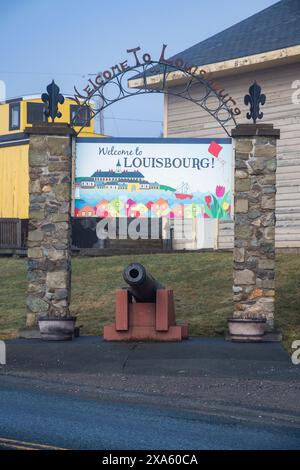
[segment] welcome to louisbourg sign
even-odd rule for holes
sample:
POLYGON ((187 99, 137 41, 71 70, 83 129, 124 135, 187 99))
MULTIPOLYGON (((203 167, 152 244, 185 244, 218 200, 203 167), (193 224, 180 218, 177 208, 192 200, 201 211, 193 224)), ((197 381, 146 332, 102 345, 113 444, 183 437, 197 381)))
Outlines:
POLYGON ((209 79, 209 72, 197 65, 189 63, 178 57, 173 60, 165 59, 167 45, 163 44, 158 61, 153 60, 151 54, 147 52, 143 53, 139 46, 126 50, 129 57, 117 63, 98 73, 94 79, 90 78, 81 91, 74 85, 74 99, 80 107, 87 105, 92 98, 100 97, 100 105, 92 107, 91 114, 95 116, 108 106, 127 97, 145 93, 158 92, 178 96, 193 102, 204 109, 216 119, 229 135, 226 125, 232 121, 236 125, 235 116, 242 114, 234 98, 228 94, 222 85, 213 80, 209 79), (184 85, 179 88, 167 88, 168 77, 174 73, 181 73, 184 79, 184 85), (141 86, 129 88, 128 81, 138 77, 141 86), (154 86, 150 82, 153 75, 157 75, 161 78, 159 85, 154 86), (195 93, 195 85, 199 86, 199 94, 195 93))

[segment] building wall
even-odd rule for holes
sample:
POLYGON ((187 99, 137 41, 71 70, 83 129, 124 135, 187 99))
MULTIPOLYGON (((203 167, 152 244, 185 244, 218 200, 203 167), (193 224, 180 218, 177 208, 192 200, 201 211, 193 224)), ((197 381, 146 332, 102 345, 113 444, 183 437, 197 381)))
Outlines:
POLYGON ((0 218, 16 218, 23 219, 28 218, 29 198, 28 186, 29 182, 28 167, 28 145, 20 145, 0 148, 0 173, 1 177, 0 192, 0 218))
MULTIPOLYGON (((292 87, 292 83, 296 80, 300 80, 300 69, 299 64, 288 64, 254 72, 242 73, 216 79, 236 101, 243 114, 237 117, 237 123, 246 122, 245 116, 248 109, 244 105, 244 96, 248 91, 249 86, 256 80, 267 97, 267 102, 262 108, 264 115, 263 122, 273 123, 275 127, 280 129, 281 137, 278 143, 278 155, 276 208, 277 225, 276 230, 276 248, 300 248, 300 105, 292 104, 292 95, 295 91, 292 87)), ((167 121, 165 125, 165 136, 172 137, 222 137, 226 135, 221 126, 207 113, 191 102, 169 95, 165 101, 165 117, 167 121)), ((233 248, 233 223, 218 221, 217 237, 215 245, 219 248, 233 248)))
MULTIPOLYGON (((20 129, 9 131, 9 103, 0 104, 0 136, 3 141, 0 146, 0 218, 9 218, 24 219, 28 218, 29 198, 29 190, 28 183, 29 179, 28 168, 28 153, 29 145, 25 144, 15 145, 17 143, 11 141, 14 133, 23 133, 26 127, 33 126, 27 122, 27 102, 42 103, 42 100, 38 98, 24 98, 20 103, 20 129)), ((64 103, 58 107, 63 116, 57 122, 70 122, 70 106, 76 103, 72 100, 66 98, 64 103)), ((85 126, 80 134, 81 137, 98 137, 101 135, 93 133, 94 123, 94 119, 91 119, 90 126, 85 126)), ((75 126, 75 131, 79 131, 80 127, 75 126)))

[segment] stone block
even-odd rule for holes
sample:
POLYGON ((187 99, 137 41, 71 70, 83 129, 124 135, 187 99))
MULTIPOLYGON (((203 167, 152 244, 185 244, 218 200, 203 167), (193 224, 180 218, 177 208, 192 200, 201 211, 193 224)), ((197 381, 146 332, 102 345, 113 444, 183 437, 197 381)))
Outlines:
POLYGON ((70 184, 63 183, 55 185, 54 190, 55 195, 58 201, 70 201, 71 191, 70 184))
POLYGON ((42 241, 44 237, 44 233, 40 230, 33 230, 28 233, 28 240, 31 241, 42 241))
POLYGON ((268 195, 263 195, 262 198, 261 205, 262 209, 275 209, 275 198, 272 194, 272 196, 268 195))
POLYGON ((48 155, 44 149, 34 149, 36 148, 30 146, 29 155, 29 163, 30 167, 42 167, 47 166, 48 162, 48 155))
POLYGON ((42 258, 43 256, 43 250, 41 248, 37 247, 31 247, 33 248, 28 248, 27 254, 28 258, 42 258))
POLYGON ((267 240, 275 240, 275 226, 270 226, 265 228, 263 234, 264 232, 264 238, 267 240))
POLYGON ((248 173, 247 171, 243 171, 239 169, 236 169, 235 172, 235 178, 240 179, 244 179, 248 177, 248 173))
POLYGON ((235 200, 235 213, 246 213, 248 210, 249 204, 247 199, 237 198, 235 200))
POLYGON ((275 280, 273 279, 263 279, 257 278, 256 282, 257 286, 263 288, 263 289, 267 289, 274 290, 275 288, 275 280))
POLYGON ((48 288, 51 289, 63 289, 68 288, 69 278, 70 273, 66 271, 55 271, 51 272, 47 272, 46 283, 48 288))
POLYGON ((27 300, 27 306, 31 312, 38 313, 47 312, 49 308, 49 304, 42 299, 38 297, 36 297, 32 295, 28 295, 27 300))
POLYGON ((54 298, 56 300, 63 300, 68 298, 68 290, 66 289, 58 289, 55 291, 54 298))
POLYGON ((54 248, 50 248, 48 249, 44 249, 45 253, 49 260, 54 261, 61 260, 65 258, 66 258, 66 250, 57 250, 54 248))
POLYGON ((250 285, 255 284, 256 280, 256 276, 254 272, 250 270, 246 269, 244 270, 236 270, 234 273, 234 284, 237 285, 250 285))
POLYGON ((261 216, 261 212, 258 207, 258 205, 252 204, 249 210, 248 216, 251 220, 259 218, 261 216))
POLYGON ((275 159, 276 157, 276 147, 275 145, 271 145, 268 143, 267 143, 263 145, 259 144, 256 144, 255 147, 254 153, 256 157, 262 157, 268 159, 275 159))
POLYGON ((275 216, 274 212, 267 212, 269 213, 264 213, 261 217, 261 222, 262 226, 266 227, 271 226, 275 226, 275 216))
POLYGON ((41 189, 40 181, 38 180, 34 180, 30 182, 29 188, 29 192, 32 193, 40 193, 41 189))
POLYGON ((268 160, 266 162, 266 169, 271 172, 275 172, 277 167, 277 162, 276 158, 268 160))
POLYGON ((49 162, 48 167, 49 172, 58 172, 56 173, 65 172, 69 172, 70 170, 70 164, 68 161, 64 162, 59 162, 59 161, 57 162, 49 162))
POLYGON ((234 248, 234 261, 237 262, 244 262, 245 258, 245 248, 234 248))
POLYGON ((247 170, 247 166, 246 161, 242 159, 238 159, 236 154, 235 157, 235 170, 247 170))
POLYGON ((236 152, 235 155, 235 161, 244 161, 245 163, 245 168, 247 168, 246 162, 249 158, 249 154, 248 153, 236 152))
POLYGON ((71 157, 70 137, 60 136, 48 136, 47 140, 47 144, 49 152, 51 156, 64 156, 71 157))
POLYGON ((33 313, 27 313, 26 318, 26 326, 27 328, 31 328, 35 327, 37 322, 36 315, 33 313))
POLYGON ((259 174, 263 173, 264 170, 266 165, 264 159, 254 158, 252 158, 248 160, 249 172, 251 174, 259 174))
POLYGON ((257 180, 258 184, 263 185, 261 186, 268 185, 275 185, 276 183, 276 174, 274 173, 269 173, 271 174, 267 174, 259 175, 257 176, 257 180))
POLYGON ((235 294, 239 294, 243 292, 243 288, 239 286, 233 286, 233 293, 235 294))
POLYGON ((262 187, 262 193, 265 194, 275 194, 276 192, 276 186, 274 185, 266 185, 262 187))
POLYGON ((275 268, 275 259, 259 259, 258 264, 258 269, 263 270, 274 270, 275 268))
POLYGON ((29 212, 29 218, 32 219, 37 220, 41 220, 45 217, 45 213, 44 210, 33 210, 32 207, 30 207, 29 212))
POLYGON ((46 223, 41 226, 42 231, 46 233, 51 233, 55 232, 56 228, 56 225, 52 223, 46 223))
POLYGON ((56 213, 51 216, 52 223, 53 222, 70 222, 70 214, 68 213, 56 213))
POLYGON ((250 190, 250 180, 248 179, 236 179, 235 182, 235 191, 238 192, 245 192, 250 190))
POLYGON ((235 141, 235 151, 238 152, 245 153, 249 154, 252 151, 253 147, 253 143, 252 139, 244 139, 246 138, 238 139, 238 137, 235 141))
POLYGON ((236 225, 235 230, 235 238, 243 240, 247 240, 246 241, 251 238, 252 234, 252 228, 249 226, 251 225, 236 225))
POLYGON ((260 298, 264 295, 264 293, 263 289, 259 288, 256 288, 252 290, 248 295, 248 299, 251 300, 255 299, 260 298))

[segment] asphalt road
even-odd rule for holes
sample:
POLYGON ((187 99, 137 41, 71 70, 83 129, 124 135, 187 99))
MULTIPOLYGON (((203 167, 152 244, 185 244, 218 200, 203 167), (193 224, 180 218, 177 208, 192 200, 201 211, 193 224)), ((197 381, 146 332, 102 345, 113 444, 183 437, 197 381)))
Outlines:
POLYGON ((276 426, 236 421, 232 419, 200 414, 195 411, 155 405, 155 406, 121 403, 107 400, 89 399, 68 394, 49 393, 42 390, 31 390, 4 382, 0 384, 0 449, 13 448, 22 449, 34 448, 39 449, 54 447, 68 449, 103 449, 107 450, 120 449, 269 449, 300 449, 300 428, 276 426))

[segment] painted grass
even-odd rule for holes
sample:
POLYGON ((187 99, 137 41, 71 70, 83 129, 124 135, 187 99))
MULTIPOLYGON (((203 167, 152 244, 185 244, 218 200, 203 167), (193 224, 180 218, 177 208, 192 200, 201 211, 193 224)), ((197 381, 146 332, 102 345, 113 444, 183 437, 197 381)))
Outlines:
MULTIPOLYGON (((101 334, 103 325, 113 320, 114 312, 114 289, 122 285, 122 269, 129 262, 138 261, 144 264, 154 276, 167 286, 172 287, 175 293, 177 319, 189 321, 191 335, 209 336, 223 335, 226 330, 226 321, 232 311, 231 289, 232 283, 231 261, 233 256, 229 253, 182 253, 178 254, 163 254, 90 258, 73 258, 72 298, 71 311, 78 315, 78 324, 83 325, 82 334, 101 334)), ((288 350, 293 340, 300 338, 300 256, 295 254, 279 254, 277 260, 276 323, 283 333, 285 346, 288 350)), ((19 328, 25 327, 26 259, 0 258, 0 338, 15 337, 19 328)))

